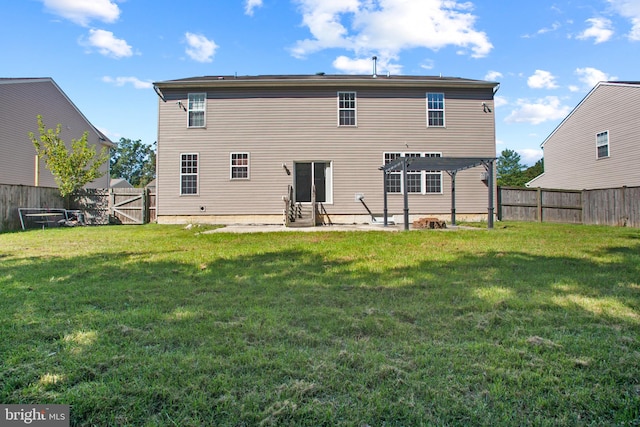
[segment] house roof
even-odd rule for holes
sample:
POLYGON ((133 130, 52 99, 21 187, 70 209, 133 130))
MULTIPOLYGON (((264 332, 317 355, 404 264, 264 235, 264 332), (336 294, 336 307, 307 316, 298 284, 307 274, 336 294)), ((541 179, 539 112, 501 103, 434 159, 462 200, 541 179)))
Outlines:
POLYGON ((640 81, 601 81, 592 88, 589 92, 580 102, 560 123, 545 139, 541 144, 541 148, 543 148, 547 142, 564 124, 568 119, 574 115, 574 114, 599 87, 604 86, 610 86, 614 87, 619 86, 632 87, 636 87, 640 88, 640 81))
POLYGON ((0 85, 5 84, 18 84, 41 83, 43 82, 52 84, 76 111, 88 124, 91 128, 98 136, 102 144, 113 148, 116 144, 111 141, 108 137, 93 125, 56 83, 51 77, 39 77, 37 78, 0 78, 0 85))
POLYGON ((203 76, 163 81, 154 83, 154 87, 161 97, 161 89, 182 89, 208 87, 314 87, 322 86, 329 87, 342 86, 361 87, 365 86, 390 87, 425 87, 434 88, 441 87, 490 88, 496 91, 500 83, 454 77, 387 75, 330 75, 319 73, 314 75, 268 75, 246 76, 203 76))

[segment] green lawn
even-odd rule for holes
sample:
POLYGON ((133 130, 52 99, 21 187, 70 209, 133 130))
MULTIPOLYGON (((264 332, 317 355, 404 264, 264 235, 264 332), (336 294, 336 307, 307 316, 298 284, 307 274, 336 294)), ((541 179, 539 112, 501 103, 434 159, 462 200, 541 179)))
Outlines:
POLYGON ((496 228, 452 231, 201 234, 202 228, 187 230, 178 226, 119 226, 40 230, 0 234, 0 403, 70 404, 72 425, 265 426, 511 426, 640 425, 640 229, 548 224, 497 223, 496 228))

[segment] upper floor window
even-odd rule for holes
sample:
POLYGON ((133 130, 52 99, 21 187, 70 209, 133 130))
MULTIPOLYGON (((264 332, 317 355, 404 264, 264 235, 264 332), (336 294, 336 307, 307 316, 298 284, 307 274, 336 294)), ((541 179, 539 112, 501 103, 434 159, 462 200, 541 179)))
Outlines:
POLYGON ((604 131, 596 135, 596 139, 597 159, 609 157, 609 138, 608 131, 604 131))
POLYGON ((206 93, 189 93, 188 96, 188 127, 205 127, 206 98, 206 93))
POLYGON ((185 154, 181 154, 180 186, 180 195, 191 195, 198 194, 198 154, 194 153, 187 153, 185 154))
POLYGON ((356 92, 338 92, 338 104, 339 126, 356 126, 356 92))
POLYGON ((427 93, 427 126, 432 127, 445 127, 445 110, 444 93, 427 93))
POLYGON ((249 179, 249 153, 231 153, 231 179, 249 179))

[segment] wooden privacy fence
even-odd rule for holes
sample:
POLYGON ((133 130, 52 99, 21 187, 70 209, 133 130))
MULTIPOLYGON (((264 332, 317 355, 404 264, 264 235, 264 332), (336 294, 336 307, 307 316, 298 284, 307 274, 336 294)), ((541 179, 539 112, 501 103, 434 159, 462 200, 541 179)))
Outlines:
MULTIPOLYGON (((82 211, 85 223, 89 225, 104 225, 112 223, 123 224, 141 224, 156 221, 156 198, 155 189, 131 188, 113 188, 111 189, 83 189, 72 197, 70 209, 82 211)), ((25 208, 64 209, 66 208, 57 188, 39 187, 16 185, 6 185, 0 184, 0 232, 18 230, 22 228, 18 209, 25 208)))
POLYGON ((498 220, 506 220, 575 223, 619 226, 640 227, 640 187, 627 187, 591 190, 567 190, 531 188, 498 187, 498 220))

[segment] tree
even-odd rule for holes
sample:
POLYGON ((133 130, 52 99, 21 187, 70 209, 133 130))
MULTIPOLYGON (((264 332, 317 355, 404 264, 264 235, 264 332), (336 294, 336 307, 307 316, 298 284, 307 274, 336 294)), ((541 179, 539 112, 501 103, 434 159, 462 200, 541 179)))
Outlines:
POLYGON ((109 160, 109 152, 107 147, 103 147, 98 155, 95 146, 89 146, 87 141, 88 137, 88 131, 84 132, 81 139, 71 139, 71 149, 69 150, 64 141, 60 138, 61 124, 57 124, 55 129, 46 129, 41 115, 37 116, 39 136, 37 137, 33 132, 29 132, 29 136, 33 143, 39 160, 44 159, 46 168, 50 170, 59 189, 61 195, 66 201, 68 205, 70 195, 80 189, 88 183, 104 175, 106 171, 100 171, 100 167, 109 160))
POLYGON ((124 178, 135 187, 143 187, 155 178, 156 153, 154 148, 146 144, 143 144, 141 140, 135 140, 121 138, 111 158, 110 168, 112 178, 124 178))
POLYGON ((541 159, 537 161, 534 165, 528 168, 523 172, 525 179, 525 183, 530 181, 544 172, 544 161, 542 157, 541 159))
POLYGON ((500 156, 497 160, 497 182, 498 186, 515 186, 519 187, 523 186, 529 180, 526 180, 523 171, 525 166, 520 163, 521 159, 520 155, 515 150, 506 149, 502 151, 500 156))

